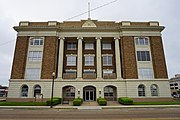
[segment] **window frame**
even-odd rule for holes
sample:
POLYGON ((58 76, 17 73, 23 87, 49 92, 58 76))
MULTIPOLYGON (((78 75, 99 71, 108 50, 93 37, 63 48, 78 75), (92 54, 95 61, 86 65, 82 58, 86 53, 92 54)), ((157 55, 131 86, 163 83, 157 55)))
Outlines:
POLYGON ((43 55, 42 51, 29 51, 28 56, 28 61, 42 61, 42 55, 43 55))
POLYGON ((139 37, 135 38, 136 45, 149 45, 149 39, 146 37, 139 37))
POLYGON ((66 55, 66 60, 67 58, 66 65, 69 66, 76 66, 77 62, 77 56, 75 55, 66 55))
POLYGON ((138 96, 141 97, 145 97, 146 95, 146 90, 145 92, 146 88, 145 90, 145 85, 141 84, 138 86, 138 96), (142 86, 144 88, 139 88, 142 86))
POLYGON ((94 48, 94 43, 85 43, 85 50, 93 50, 94 48), (89 44, 90 46, 88 46, 89 44), (93 46, 91 46, 91 45, 92 45, 93 46))
POLYGON ((28 93, 29 87, 27 85, 23 85, 21 88, 21 97, 28 97, 28 93), (23 88, 23 87, 27 87, 28 88, 23 88))
POLYGON ((149 61, 151 61, 150 51, 136 51, 137 59, 138 62, 149 61))
POLYGON ((102 58, 103 66, 112 66, 113 65, 112 61, 113 63, 113 55, 102 55, 102 58), (111 58, 110 60, 108 59, 111 58), (106 60, 106 61, 105 62, 105 60, 106 60))
POLYGON ((25 79, 30 80, 39 80, 41 76, 41 69, 39 68, 26 68, 25 79))
POLYGON ((151 68, 138 68, 138 79, 142 79, 149 80, 153 79, 154 77, 153 69, 151 68))
POLYGON ((96 55, 84 55, 84 65, 87 66, 94 66, 94 56, 96 55))
POLYGON ((112 43, 102 43, 102 50, 111 50, 112 48, 112 43))
POLYGON ((159 96, 158 91, 158 86, 155 84, 153 84, 150 86, 151 96, 159 96), (156 88, 153 88, 154 87, 156 88))
POLYGON ((33 46, 41 46, 45 43, 44 42, 43 38, 34 38, 30 39, 30 45, 33 46))
POLYGON ((67 50, 77 50, 77 43, 75 42, 67 42, 67 50))

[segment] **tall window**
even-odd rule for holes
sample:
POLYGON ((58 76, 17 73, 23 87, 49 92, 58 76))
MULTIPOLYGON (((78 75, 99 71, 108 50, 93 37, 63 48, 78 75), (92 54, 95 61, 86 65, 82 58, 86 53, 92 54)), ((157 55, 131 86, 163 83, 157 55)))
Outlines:
POLYGON ((27 68, 26 70, 25 79, 29 79, 33 80, 36 79, 40 79, 40 68, 27 68))
POLYGON ((75 88, 73 87, 68 87, 66 88, 65 89, 65 96, 63 97, 70 98, 74 98, 75 96, 75 88))
POLYGON ((158 86, 154 84, 153 85, 152 84, 150 88, 151 90, 151 96, 158 96, 158 86))
POLYGON ((68 56, 67 57, 67 66, 76 66, 76 56, 72 55, 68 56))
POLYGON ((140 38, 136 38, 136 45, 148 45, 149 43, 148 39, 147 38, 139 37, 140 38))
POLYGON ((41 92, 41 86, 37 85, 34 87, 34 97, 38 94, 42 93, 41 92))
POLYGON ((28 97, 28 86, 27 85, 23 85, 21 89, 21 97, 28 97))
POLYGON ((85 56, 85 66, 94 66, 94 56, 90 55, 86 55, 88 56, 85 56))
POLYGON ((106 55, 108 56, 103 56, 103 66, 112 66, 112 56, 106 55))
POLYGON ((150 68, 138 68, 138 78, 141 79, 153 79, 153 70, 150 68))
POLYGON ((111 43, 102 43, 102 49, 105 50, 110 50, 111 48, 111 43))
POLYGON ((35 38, 30 40, 30 45, 43 45, 43 39, 41 38, 35 38))
POLYGON ((92 43, 85 43, 85 50, 89 50, 90 48, 90 50, 94 49, 94 44, 92 43))
POLYGON ((138 96, 145 96, 145 86, 143 85, 139 85, 138 88, 138 96))
POLYGON ((67 50, 76 50, 76 43, 74 42, 70 43, 67 43, 67 50))
POLYGON ((150 55, 149 51, 137 51, 137 57, 138 61, 150 61, 150 55))
POLYGON ((28 58, 29 61, 41 61, 42 59, 42 51, 29 51, 28 58))

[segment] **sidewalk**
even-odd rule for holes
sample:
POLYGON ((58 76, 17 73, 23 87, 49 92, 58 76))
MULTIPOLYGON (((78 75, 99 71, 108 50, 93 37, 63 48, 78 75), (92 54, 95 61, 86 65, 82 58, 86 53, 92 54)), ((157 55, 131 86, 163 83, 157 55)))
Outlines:
MULTIPOLYGON (((58 106, 54 106, 53 109, 73 109, 88 110, 93 110, 97 109, 95 110, 108 109, 115 109, 130 108, 175 108, 179 107, 180 109, 180 105, 127 105, 111 106, 70 106, 60 105, 56 105, 58 106)), ((50 109, 50 106, 0 106, 0 109, 50 109)))

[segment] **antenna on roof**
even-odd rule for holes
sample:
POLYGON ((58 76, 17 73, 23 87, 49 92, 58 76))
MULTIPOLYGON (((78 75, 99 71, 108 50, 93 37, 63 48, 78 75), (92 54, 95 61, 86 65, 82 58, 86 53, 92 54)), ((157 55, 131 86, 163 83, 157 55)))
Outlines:
POLYGON ((90 19, 90 2, 88 2, 88 19, 90 19))

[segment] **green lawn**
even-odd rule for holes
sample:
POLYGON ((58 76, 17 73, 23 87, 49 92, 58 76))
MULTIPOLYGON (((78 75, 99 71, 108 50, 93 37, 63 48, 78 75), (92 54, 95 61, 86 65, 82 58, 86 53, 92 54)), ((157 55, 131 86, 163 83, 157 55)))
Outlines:
POLYGON ((180 105, 180 102, 133 102, 133 105, 180 105))
POLYGON ((45 106, 48 104, 45 102, 0 102, 0 106, 45 106))

